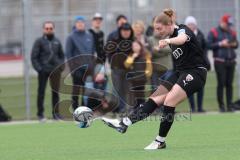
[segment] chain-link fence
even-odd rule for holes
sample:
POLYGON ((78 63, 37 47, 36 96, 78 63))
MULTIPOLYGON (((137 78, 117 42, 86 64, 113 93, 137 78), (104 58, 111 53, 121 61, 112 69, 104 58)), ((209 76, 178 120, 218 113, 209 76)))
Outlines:
MULTIPOLYGON (((161 0, 78 0, 0 0, 0 73, 1 91, 0 95, 1 99, 0 101, 11 113, 18 112, 16 119, 30 118, 35 114, 36 102, 36 97, 37 83, 35 75, 30 62, 30 53, 34 40, 42 34, 42 25, 44 21, 49 20, 54 21, 56 25, 56 34, 64 46, 66 38, 72 29, 74 17, 81 14, 87 18, 87 26, 90 27, 90 22, 91 18, 95 12, 99 12, 104 16, 103 29, 106 35, 116 27, 115 20, 116 16, 121 13, 126 15, 131 23, 136 20, 143 20, 147 25, 151 23, 153 16, 157 15, 162 9, 171 7, 177 11, 178 23, 183 23, 185 16, 192 15, 197 18, 199 27, 206 35, 211 28, 218 25, 220 17, 226 12, 232 14, 235 19, 236 29, 239 30, 240 24, 239 25, 240 4, 239 0, 204 0, 200 1, 196 0, 173 0, 169 1, 161 0), (15 59, 10 61, 8 59, 15 59)), ((50 106, 50 92, 46 91, 46 106, 50 106)), ((209 101, 215 101, 205 105, 210 105, 215 104, 216 98, 212 96, 205 98, 209 101)), ((210 90, 215 96, 215 86, 209 85, 206 90, 210 90)))

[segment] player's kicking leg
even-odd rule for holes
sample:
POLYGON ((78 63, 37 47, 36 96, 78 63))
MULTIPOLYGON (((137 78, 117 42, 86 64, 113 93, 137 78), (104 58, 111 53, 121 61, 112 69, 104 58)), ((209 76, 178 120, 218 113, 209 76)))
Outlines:
POLYGON ((107 119, 103 120, 107 125, 113 128, 122 133, 125 133, 128 127, 129 126, 141 120, 142 120, 148 116, 158 107, 160 102, 162 102, 163 106, 163 115, 161 121, 159 132, 159 134, 153 142, 144 149, 149 150, 162 149, 166 148, 166 146, 165 139, 173 123, 174 119, 175 106, 187 97, 185 92, 180 86, 176 85, 174 85, 174 86, 170 92, 166 94, 161 95, 163 96, 150 97, 148 101, 141 105, 131 114, 127 117, 123 118, 121 121, 117 120, 113 120, 107 119))
POLYGON ((119 132, 121 133, 125 133, 128 127, 128 126, 132 125, 132 124, 142 120, 149 116, 153 111, 163 103, 166 96, 166 93, 168 93, 168 88, 167 90, 164 86, 160 85, 158 88, 149 99, 148 101, 144 103, 139 105, 128 117, 124 117, 121 121, 116 119, 112 119, 104 118, 102 119, 104 123, 110 127, 115 129, 119 132))

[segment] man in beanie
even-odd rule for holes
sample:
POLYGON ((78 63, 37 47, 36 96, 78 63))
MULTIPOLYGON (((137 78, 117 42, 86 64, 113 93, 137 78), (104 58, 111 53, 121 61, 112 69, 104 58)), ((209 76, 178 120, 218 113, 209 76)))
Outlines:
POLYGON ((216 73, 217 81, 217 98, 219 106, 220 112, 224 112, 225 110, 224 96, 223 95, 224 87, 226 87, 226 94, 227 104, 226 102, 227 111, 233 111, 232 106, 232 101, 233 89, 232 85, 234 78, 234 74, 236 62, 236 55, 235 51, 238 47, 238 43, 236 33, 232 28, 233 24, 233 18, 230 14, 225 14, 221 17, 220 21, 219 26, 215 28, 212 28, 208 35, 208 42, 209 48, 214 51, 213 52, 214 64, 216 73))
POLYGON ((125 60, 126 60, 128 55, 132 53, 132 43, 134 40, 134 33, 132 28, 130 24, 126 23, 119 27, 116 37, 110 41, 105 45, 105 50, 108 55, 108 58, 111 63, 110 62, 111 70, 111 75, 113 86, 115 93, 117 92, 118 98, 119 96, 120 103, 114 112, 124 112, 126 111, 128 96, 129 98, 129 83, 127 80, 127 70, 124 65, 125 60), (111 47, 112 45, 113 44, 118 44, 114 46, 116 47, 111 47), (112 48, 109 51, 108 48, 112 48))
MULTIPOLYGON (((185 25, 186 25, 192 30, 196 37, 199 43, 201 48, 203 49, 204 57, 208 63, 207 67, 208 71, 210 68, 210 64, 207 55, 207 48, 206 41, 203 34, 200 30, 197 25, 197 20, 192 16, 188 16, 185 20, 185 25)), ((199 92, 195 93, 197 94, 197 112, 206 112, 203 109, 202 105, 203 101, 204 93, 204 88, 202 88, 199 92)), ((189 100, 190 105, 192 112, 195 112, 195 103, 194 96, 196 95, 193 95, 188 98, 189 100)))
MULTIPOLYGON (((87 30, 85 28, 85 17, 81 16, 77 16, 76 18, 75 16, 75 25, 72 32, 68 37, 66 43, 66 56, 68 60, 78 56, 83 56, 82 60, 85 61, 84 55, 91 55, 93 56, 95 52, 95 47, 93 35, 87 30)), ((85 72, 91 65, 89 61, 83 62, 89 66, 75 66, 78 64, 77 59, 80 59, 76 57, 76 61, 72 61, 71 65, 69 62, 69 66, 71 71, 73 83, 73 88, 72 103, 73 109, 75 109, 79 106, 78 101, 79 95, 80 93, 79 88, 74 86, 85 86, 86 76, 85 72), (81 67, 77 69, 76 68, 76 67, 81 67)), ((82 95, 82 105, 84 105, 83 97, 82 95)))

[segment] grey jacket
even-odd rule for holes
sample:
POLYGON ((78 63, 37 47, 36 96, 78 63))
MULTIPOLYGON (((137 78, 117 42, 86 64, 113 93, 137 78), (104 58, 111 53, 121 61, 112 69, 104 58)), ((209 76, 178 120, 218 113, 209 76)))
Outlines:
POLYGON ((53 71, 58 65, 63 64, 64 60, 64 55, 61 43, 55 36, 52 40, 48 40, 48 39, 45 35, 35 40, 32 50, 31 57, 32 64, 34 68, 37 72, 47 72, 49 73, 53 71))
POLYGON ((93 36, 90 32, 86 31, 80 31, 74 30, 68 37, 66 43, 66 52, 65 52, 67 59, 69 59, 76 56, 80 55, 87 54, 93 55, 95 51, 95 48, 93 36))
MULTIPOLYGON (((68 36, 66 43, 66 52, 65 52, 67 59, 68 60, 74 57, 81 55, 94 55, 95 51, 95 47, 93 35, 89 32, 87 30, 85 31, 79 31, 75 29, 74 29, 72 33, 68 36)), ((79 61, 80 59, 83 63, 88 65, 88 69, 90 66, 91 70, 93 67, 93 63, 92 65, 91 58, 86 58, 90 56, 86 56, 83 58, 79 59, 79 57, 71 60, 68 63, 71 71, 75 71, 72 73, 78 75, 82 75, 85 71, 86 68, 85 67, 80 69, 75 70, 76 68, 76 67, 80 67, 79 61)))

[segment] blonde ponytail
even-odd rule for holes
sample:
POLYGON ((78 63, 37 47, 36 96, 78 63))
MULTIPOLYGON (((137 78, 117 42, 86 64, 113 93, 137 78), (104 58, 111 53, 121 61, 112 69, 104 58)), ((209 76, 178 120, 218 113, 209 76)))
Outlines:
POLYGON ((163 10, 163 13, 170 17, 171 19, 174 14, 174 12, 171 8, 167 8, 163 10))
POLYGON ((168 8, 166 9, 164 9, 162 13, 155 18, 154 23, 162 23, 164 25, 170 25, 174 23, 173 21, 173 17, 175 13, 173 10, 174 9, 168 8))

